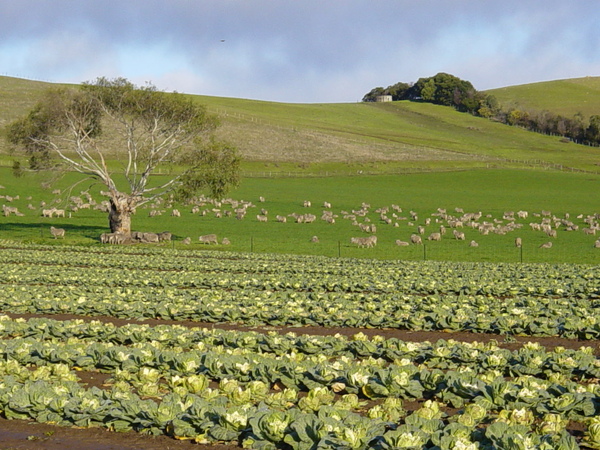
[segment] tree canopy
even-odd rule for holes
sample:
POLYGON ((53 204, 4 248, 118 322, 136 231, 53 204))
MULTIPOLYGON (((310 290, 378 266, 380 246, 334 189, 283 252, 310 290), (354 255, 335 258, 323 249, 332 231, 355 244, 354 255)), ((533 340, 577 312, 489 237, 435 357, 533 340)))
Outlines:
POLYGON ((175 193, 184 199, 205 188, 215 197, 222 197, 229 188, 237 184, 239 175, 239 159, 236 148, 213 139, 213 132, 218 124, 216 118, 208 114, 205 108, 184 94, 160 92, 151 84, 139 88, 124 78, 112 79, 98 78, 94 83, 85 83, 78 88, 62 88, 49 90, 27 115, 8 125, 7 134, 9 141, 29 154, 30 166, 35 169, 46 168, 57 170, 61 167, 76 171, 96 179, 107 187, 110 204, 109 221, 111 231, 127 234, 131 232, 130 217, 137 207, 169 193, 175 193), (175 168, 170 177, 151 179, 163 167, 175 168))

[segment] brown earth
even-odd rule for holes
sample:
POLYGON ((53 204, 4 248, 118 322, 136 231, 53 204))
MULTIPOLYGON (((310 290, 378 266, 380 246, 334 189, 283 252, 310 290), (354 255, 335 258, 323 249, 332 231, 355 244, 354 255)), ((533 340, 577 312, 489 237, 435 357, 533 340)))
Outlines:
MULTIPOLYGON (((88 450, 131 450, 135 449, 154 450, 202 449, 207 448, 221 450, 240 449, 238 445, 202 445, 187 441, 179 441, 166 436, 148 436, 133 432, 117 433, 100 428, 78 429, 18 420, 7 420, 0 417, 0 450, 18 449, 37 450, 63 450, 67 449, 88 450)), ((3 311, 2 313, 17 318, 45 317, 57 320, 96 320, 121 326, 130 323, 147 324, 152 326, 162 324, 167 325, 174 324, 186 326, 262 332, 275 331, 282 333, 293 332, 297 334, 324 335, 340 334, 350 336, 360 332, 370 336, 378 335, 388 338, 395 338, 405 341, 419 342, 428 341, 434 342, 440 339, 452 339, 465 342, 487 342, 495 339, 501 347, 511 350, 518 349, 525 342, 538 342, 549 350, 559 346, 571 349, 577 349, 582 346, 594 347, 596 355, 600 355, 600 343, 596 341, 580 341, 551 337, 537 338, 516 336, 513 342, 504 342, 503 336, 462 332, 436 332, 389 329, 326 328, 320 327, 279 327, 251 328, 233 324, 219 324, 185 321, 152 320, 138 321, 99 316, 88 317, 65 314, 50 315, 18 314, 3 311)), ((109 375, 90 372, 77 372, 82 382, 90 386, 101 386, 109 375)), ((583 431, 578 426, 570 431, 580 439, 583 431)), ((417 405, 405 405, 406 410, 416 409, 417 405)))

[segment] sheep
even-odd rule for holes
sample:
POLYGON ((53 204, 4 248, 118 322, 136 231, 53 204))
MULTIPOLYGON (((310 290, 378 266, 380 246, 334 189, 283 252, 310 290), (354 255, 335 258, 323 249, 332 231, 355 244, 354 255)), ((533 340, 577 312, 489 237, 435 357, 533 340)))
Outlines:
POLYGON ((400 240, 396 240, 395 243, 398 246, 408 246, 410 245, 409 242, 404 241, 400 240))
POLYGON ((324 202, 323 205, 324 208, 330 209, 332 208, 331 203, 327 202, 324 202))
POLYGON ((177 209, 173 209, 171 213, 171 216, 174 217, 181 217, 181 214, 179 210, 177 209))
POLYGON ((42 209, 42 217, 53 217, 54 213, 54 209, 42 209))
POLYGON ((413 244, 418 245, 422 245, 422 240, 421 236, 420 236, 416 234, 412 234, 410 239, 413 244))
POLYGON ((479 245, 475 240, 471 240, 469 244, 470 247, 478 247, 479 245))
POLYGON ((594 244, 594 248, 600 248, 600 239, 596 240, 594 244))
POLYGON ((557 231, 553 229, 546 231, 547 236, 550 237, 557 238, 557 231))
POLYGON ((306 199, 303 203, 303 207, 311 207, 311 202, 307 200, 306 199))
POLYGON ((127 235, 126 235, 122 233, 103 233, 100 237, 101 243, 106 244, 121 244, 125 243, 127 239, 127 235))
POLYGON ((421 235, 424 235, 425 233, 425 227, 423 226, 418 226, 417 229, 417 233, 421 235))
POLYGON ((515 240, 515 247, 519 247, 518 248, 522 247, 522 238, 518 237, 515 240))
POLYGON ((50 232, 52 236, 56 239, 60 237, 60 238, 64 239, 65 233, 65 229, 60 228, 56 228, 52 226, 50 228, 50 232))
POLYGON ((187 237, 182 240, 182 244, 186 245, 190 245, 191 243, 191 238, 189 237, 187 237))
POLYGON ((230 245, 231 243, 229 239, 225 237, 222 240, 221 244, 224 245, 230 245))
POLYGON ((215 234, 210 234, 208 235, 204 235, 199 237, 199 242, 203 244, 218 244, 217 237, 217 235, 215 234))
POLYGON ((453 233, 456 240, 465 240, 465 236, 464 232, 460 232, 456 230, 453 230, 453 233))
POLYGON ((547 242, 542 244, 538 247, 541 248, 542 248, 546 249, 551 248, 553 244, 551 243, 553 242, 547 242))
POLYGON ((171 241, 172 237, 172 233, 168 232, 169 231, 165 231, 157 234, 158 236, 159 242, 170 241, 171 241))
POLYGON ((367 237, 354 237, 350 239, 351 243, 355 244, 359 247, 367 247, 367 248, 376 246, 377 241, 377 237, 375 236, 371 236, 367 237))
POLYGON ((313 243, 319 243, 319 238, 316 236, 312 236, 311 241, 313 243))
POLYGON ((268 217, 264 215, 260 215, 260 214, 256 216, 257 220, 260 222, 266 222, 268 221, 268 217))
POLYGON ((157 243, 160 241, 159 236, 158 234, 149 232, 143 232, 145 233, 141 233, 141 242, 146 243, 157 243))
POLYGON ((265 202, 265 198, 262 196, 259 197, 259 202, 265 202))
POLYGON ((596 233, 596 229, 594 228, 584 227, 586 228, 582 228, 583 233, 587 235, 595 235, 596 233))
POLYGON ((276 221, 281 223, 285 223, 287 222, 287 218, 285 216, 277 215, 276 217, 276 221))
POLYGON ((441 234, 439 233, 432 233, 428 236, 428 240, 433 241, 441 241, 441 234))
POLYGON ((5 217, 8 217, 12 214, 14 214, 18 216, 22 216, 23 214, 20 213, 16 207, 11 207, 3 205, 3 212, 5 217))

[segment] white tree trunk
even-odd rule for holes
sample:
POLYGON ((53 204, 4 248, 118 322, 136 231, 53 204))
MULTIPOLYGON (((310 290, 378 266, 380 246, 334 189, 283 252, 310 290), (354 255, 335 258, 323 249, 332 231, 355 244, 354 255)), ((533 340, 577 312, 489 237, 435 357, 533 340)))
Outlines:
POLYGON ((110 200, 109 223, 110 229, 112 233, 120 233, 129 236, 131 235, 131 215, 135 210, 136 203, 133 198, 125 194, 117 192, 114 192, 111 196, 110 200))

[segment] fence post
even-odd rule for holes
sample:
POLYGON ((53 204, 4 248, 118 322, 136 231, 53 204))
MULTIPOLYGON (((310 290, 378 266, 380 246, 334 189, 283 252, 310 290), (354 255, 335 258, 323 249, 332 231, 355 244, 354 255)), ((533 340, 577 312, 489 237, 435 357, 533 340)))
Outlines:
POLYGON ((523 263, 523 247, 522 245, 519 247, 520 251, 520 263, 523 263))

